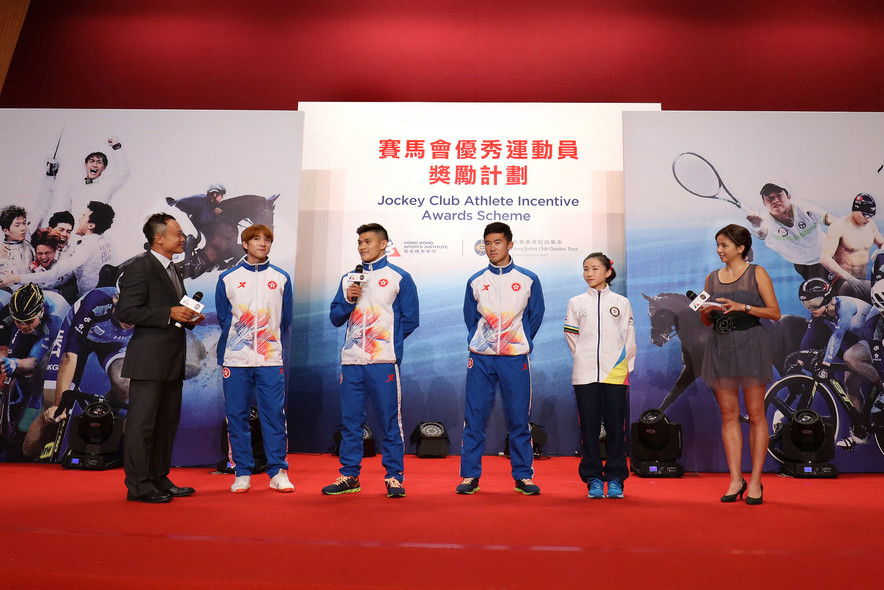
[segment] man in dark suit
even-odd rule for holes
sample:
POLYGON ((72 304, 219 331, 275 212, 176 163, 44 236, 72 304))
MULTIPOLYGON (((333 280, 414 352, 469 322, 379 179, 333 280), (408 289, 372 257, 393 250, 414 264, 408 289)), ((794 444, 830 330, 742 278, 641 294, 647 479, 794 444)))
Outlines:
POLYGON ((119 281, 120 293, 117 308, 118 320, 135 326, 126 354, 121 375, 130 379, 129 408, 126 421, 124 455, 125 484, 128 490, 127 500, 151 503, 169 502, 172 498, 194 494, 194 488, 177 486, 169 480, 173 443, 179 422, 185 366, 186 338, 183 326, 199 323, 205 317, 178 303, 185 293, 182 279, 172 260, 173 254, 183 252, 185 236, 175 218, 165 213, 157 213, 150 216, 142 229, 151 249, 127 261, 119 281))

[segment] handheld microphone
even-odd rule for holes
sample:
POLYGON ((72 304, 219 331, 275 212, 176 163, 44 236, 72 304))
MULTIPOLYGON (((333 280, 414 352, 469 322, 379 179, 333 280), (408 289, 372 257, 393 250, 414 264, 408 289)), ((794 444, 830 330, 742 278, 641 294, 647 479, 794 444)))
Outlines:
POLYGON ((707 292, 703 291, 698 295, 693 290, 687 290, 686 295, 691 301, 689 306, 692 310, 697 311, 701 305, 707 301, 710 296, 707 292))
MULTIPOLYGON (((364 272, 364 268, 362 264, 357 264, 353 272, 347 275, 347 281, 352 284, 361 285, 366 279, 364 272)), ((350 302, 355 304, 356 300, 355 299, 350 302)))
MULTIPOLYGON (((203 298, 203 294, 201 291, 197 291, 192 298, 187 296, 188 295, 183 296, 179 303, 191 310, 197 313, 201 312, 205 305, 200 303, 201 299, 203 298)), ((181 323, 176 321, 174 325, 179 328, 183 327, 181 323)))
MULTIPOLYGON (((709 314, 713 324, 713 329, 720 334, 726 334, 734 329, 734 324, 733 319, 724 314, 720 311, 712 309, 709 314)), ((688 290, 685 295, 692 300, 690 304, 691 309, 697 311, 701 305, 707 301, 710 296, 707 292, 703 291, 698 295, 691 290, 688 290)))

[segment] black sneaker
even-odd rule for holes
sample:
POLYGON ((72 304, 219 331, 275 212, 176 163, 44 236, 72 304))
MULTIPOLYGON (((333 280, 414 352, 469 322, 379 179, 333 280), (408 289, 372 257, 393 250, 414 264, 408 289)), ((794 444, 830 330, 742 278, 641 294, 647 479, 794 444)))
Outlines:
POLYGON ((527 478, 525 479, 515 480, 515 486, 514 491, 519 492, 525 495, 536 495, 540 494, 540 488, 534 483, 532 479, 527 478))
POLYGON ((358 478, 349 476, 340 476, 333 484, 326 486, 322 489, 322 493, 328 495, 337 495, 347 493, 353 493, 358 492, 361 490, 358 478))
POLYGON ((385 484, 388 498, 397 498, 405 496, 405 492, 404 488, 399 480, 395 478, 385 478, 385 484))
POLYGON ((469 495, 479 491, 479 478, 464 478, 460 484, 456 488, 456 493, 463 495, 469 495))

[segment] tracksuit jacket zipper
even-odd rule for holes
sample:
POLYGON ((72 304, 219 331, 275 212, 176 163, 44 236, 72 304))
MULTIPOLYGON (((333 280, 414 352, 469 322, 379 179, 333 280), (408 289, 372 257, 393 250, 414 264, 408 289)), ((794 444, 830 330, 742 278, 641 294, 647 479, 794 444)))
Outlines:
POLYGON ((601 291, 596 291, 597 295, 597 350, 596 354, 597 358, 597 382, 601 382, 600 375, 600 359, 601 337, 601 291))

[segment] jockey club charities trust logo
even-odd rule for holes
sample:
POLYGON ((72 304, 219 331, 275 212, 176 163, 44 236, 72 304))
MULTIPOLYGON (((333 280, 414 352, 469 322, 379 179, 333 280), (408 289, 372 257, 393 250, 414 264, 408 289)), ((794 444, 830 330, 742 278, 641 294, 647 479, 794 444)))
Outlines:
POLYGON ((381 279, 378 281, 378 285, 381 287, 386 287, 388 284, 388 280, 384 278, 385 279, 381 279))
POLYGON ((267 287, 272 290, 276 289, 278 285, 277 284, 275 281, 270 281, 267 283, 267 287))
POLYGON ((477 241, 474 245, 474 252, 479 256, 485 256, 486 252, 485 253, 485 248, 484 239, 477 241))
POLYGON ((229 377, 230 375, 230 370, 228 367, 224 367, 222 371, 222 375, 225 379, 229 377))

